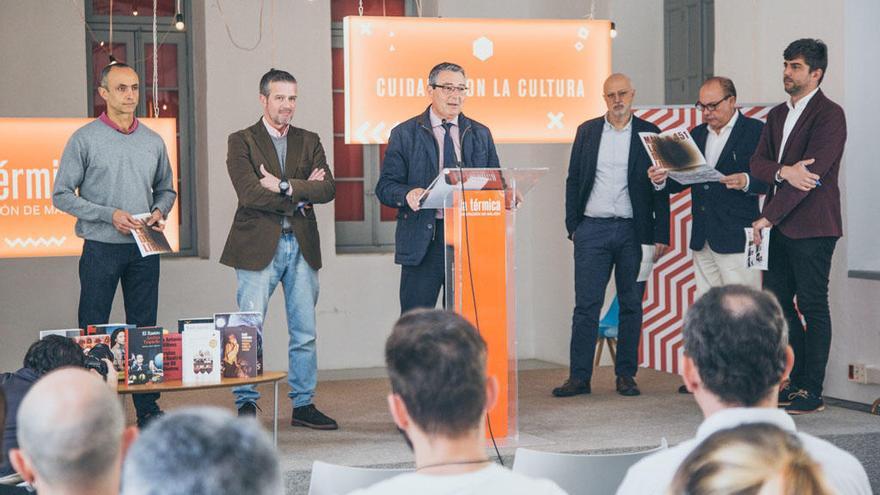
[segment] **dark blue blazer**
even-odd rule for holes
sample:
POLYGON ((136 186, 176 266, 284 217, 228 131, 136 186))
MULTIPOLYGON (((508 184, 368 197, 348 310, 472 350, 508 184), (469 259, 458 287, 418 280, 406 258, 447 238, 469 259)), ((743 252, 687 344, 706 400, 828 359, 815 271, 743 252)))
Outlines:
MULTIPOLYGON (((633 116, 628 166, 628 189, 633 211, 633 216, 640 244, 669 243, 669 202, 667 193, 655 190, 647 174, 651 161, 639 137, 638 132, 659 132, 659 128, 653 124, 633 116)), ((578 128, 572 150, 566 184, 566 228, 570 238, 584 217, 584 211, 595 181, 599 148, 605 117, 603 116, 583 122, 578 128)))
MULTIPOLYGON (((716 169, 724 175, 739 173, 749 174, 749 192, 726 188, 720 181, 690 185, 692 197, 692 225, 690 247, 693 251, 702 249, 707 243, 714 252, 724 254, 743 253, 745 242, 744 228, 749 227, 759 216, 759 194, 767 193, 767 185, 750 174, 749 163, 759 141, 764 124, 759 120, 747 117, 740 113, 729 138, 718 159, 716 169)), ((708 135, 708 126, 704 123, 692 129, 691 134, 699 149, 704 153, 708 135)), ((668 180, 666 190, 670 193, 678 192, 687 188, 672 180, 668 180)))
MULTIPOLYGON (((427 188, 439 172, 439 148, 432 130, 429 115, 429 110, 400 124, 392 130, 383 161, 381 173, 374 192, 382 204, 398 209, 396 235, 395 264, 414 266, 420 264, 425 255, 434 234, 436 210, 430 209, 411 210, 408 206, 405 197, 410 190, 417 188, 427 188)), ((487 127, 460 114, 459 119, 459 137, 461 141, 462 167, 470 168, 499 167, 499 161, 491 133, 487 127)))

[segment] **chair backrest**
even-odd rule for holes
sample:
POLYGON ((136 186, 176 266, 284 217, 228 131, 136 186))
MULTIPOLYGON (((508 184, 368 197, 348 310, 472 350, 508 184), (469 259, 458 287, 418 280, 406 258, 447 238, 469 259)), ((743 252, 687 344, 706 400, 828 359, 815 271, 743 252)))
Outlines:
POLYGON ((613 327, 617 327, 619 324, 619 303, 617 295, 615 295, 608 309, 605 314, 602 318, 600 322, 600 326, 613 327))
POLYGON ((378 482, 411 471, 404 469, 381 469, 343 466, 331 464, 319 461, 314 461, 312 469, 309 490, 309 495, 344 495, 358 489, 368 487, 378 482))
POLYGON ((537 451, 525 448, 517 448, 512 471, 532 477, 552 480, 570 495, 602 495, 615 493, 630 467, 645 456, 667 448, 667 439, 663 438, 659 447, 644 451, 615 454, 601 454, 593 455, 556 453, 537 451))

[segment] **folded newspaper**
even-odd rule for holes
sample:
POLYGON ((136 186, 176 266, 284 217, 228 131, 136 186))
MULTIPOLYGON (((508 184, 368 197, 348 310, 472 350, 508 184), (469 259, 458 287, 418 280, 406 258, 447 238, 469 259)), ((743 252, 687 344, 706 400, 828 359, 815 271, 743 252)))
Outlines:
POLYGON ((172 250, 168 241, 163 232, 156 231, 146 223, 149 219, 151 215, 147 213, 133 215, 133 218, 138 221, 140 227, 130 230, 136 242, 142 257, 157 254, 171 253, 172 250))
POLYGON ((683 185, 707 182, 716 182, 725 176, 709 165, 688 131, 683 129, 676 129, 660 133, 640 132, 639 136, 654 166, 666 169, 670 178, 683 185))
POLYGON ((770 228, 765 228, 761 230, 761 240, 760 244, 755 244, 753 237, 753 229, 749 227, 744 228, 746 239, 744 257, 745 266, 750 269, 759 270, 767 270, 769 259, 769 246, 770 228))

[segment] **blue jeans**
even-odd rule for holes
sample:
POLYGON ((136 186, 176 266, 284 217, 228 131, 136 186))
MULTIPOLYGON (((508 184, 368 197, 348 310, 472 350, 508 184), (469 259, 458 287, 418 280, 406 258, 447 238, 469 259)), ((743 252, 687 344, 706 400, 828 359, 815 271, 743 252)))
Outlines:
POLYGON ((600 312, 604 301, 606 289, 613 267, 620 310, 618 332, 618 341, 615 371, 616 376, 635 377, 638 364, 638 351, 642 321, 642 300, 645 283, 636 282, 641 261, 641 246, 638 240, 633 220, 628 219, 584 217, 574 234, 575 292, 576 305, 573 313, 570 352, 570 378, 589 382, 592 375, 600 312))
MULTIPOLYGON (((274 257, 267 267, 259 271, 236 269, 238 283, 237 302, 240 311, 255 311, 263 313, 264 321, 269 300, 279 282, 283 285, 289 338, 288 351, 289 361, 288 380, 291 390, 289 394, 294 407, 301 407, 312 403, 316 385, 317 358, 316 353, 316 305, 319 291, 318 274, 303 258, 298 242, 293 234, 282 234, 274 257)), ((256 402, 261 396, 254 386, 243 386, 232 389, 236 397, 235 403, 237 407, 249 402, 256 402)), ((267 332, 264 326, 264 346, 267 339, 267 332)))

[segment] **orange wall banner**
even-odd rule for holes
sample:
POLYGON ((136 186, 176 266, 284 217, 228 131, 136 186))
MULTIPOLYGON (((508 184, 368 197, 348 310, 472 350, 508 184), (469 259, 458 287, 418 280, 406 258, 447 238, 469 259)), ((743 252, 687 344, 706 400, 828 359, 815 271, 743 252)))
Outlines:
POLYGON ((487 125, 498 142, 523 143, 560 143, 573 141, 577 126, 586 119, 603 114, 606 109, 602 97, 602 84, 611 72, 610 20, 507 20, 352 16, 344 18, 345 106, 345 142, 349 144, 386 143, 393 126, 424 111, 430 101, 426 91, 428 73, 433 66, 444 61, 457 63, 465 69, 469 90, 463 109, 465 114, 487 125))
MULTIPOLYGON (((84 118, 0 118, 0 258, 12 258, 80 255, 83 241, 74 234, 75 218, 54 208, 52 198, 55 177, 64 148, 70 136, 79 128, 93 120, 84 118)), ((165 143, 174 176, 174 184, 177 189, 177 151, 175 118, 140 119, 141 123, 159 134, 165 143)), ((165 232, 173 251, 179 251, 179 227, 177 202, 168 217, 165 232)))

